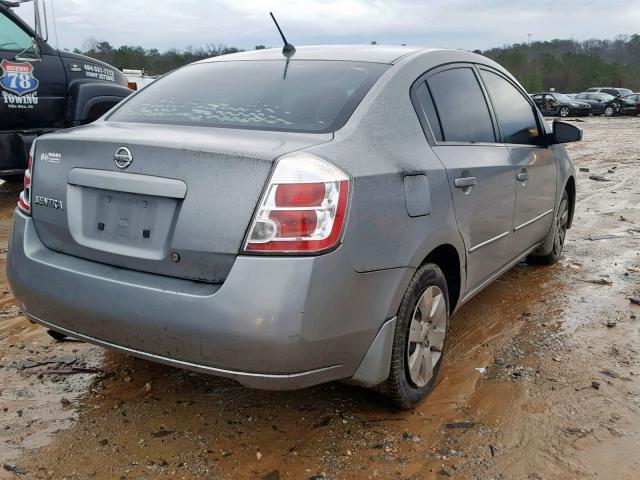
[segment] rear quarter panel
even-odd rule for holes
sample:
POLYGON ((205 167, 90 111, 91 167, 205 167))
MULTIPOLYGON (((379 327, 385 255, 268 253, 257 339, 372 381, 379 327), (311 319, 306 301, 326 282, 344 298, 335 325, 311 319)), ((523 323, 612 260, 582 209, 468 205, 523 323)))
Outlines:
POLYGON ((462 239, 457 229, 445 170, 428 143, 410 98, 410 89, 415 80, 426 71, 440 64, 461 60, 459 55, 441 51, 428 51, 406 57, 388 70, 374 86, 344 127, 336 133, 334 141, 312 148, 313 152, 331 161, 348 172, 354 178, 350 211, 343 244, 355 269, 360 272, 403 267, 417 268, 434 248, 442 244, 452 244, 459 253, 461 265, 465 262, 462 239), (431 214, 412 218, 408 215, 404 189, 404 176, 423 174, 428 177, 431 214))

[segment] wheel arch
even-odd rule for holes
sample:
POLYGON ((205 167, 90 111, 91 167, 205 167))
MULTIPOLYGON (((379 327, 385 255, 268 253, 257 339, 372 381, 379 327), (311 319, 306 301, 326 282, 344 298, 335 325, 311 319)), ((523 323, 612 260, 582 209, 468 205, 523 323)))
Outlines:
POLYGON ((565 189, 569 197, 569 213, 568 228, 571 227, 574 215, 576 199, 576 182, 574 176, 569 176, 565 185, 564 191, 565 189))
POLYGON ((421 264, 432 263, 437 265, 442 271, 446 279, 449 298, 449 307, 450 313, 454 312, 459 302, 462 288, 462 275, 461 268, 462 264, 458 250, 452 244, 441 244, 430 252, 424 259, 421 264))
POLYGON ((117 104, 133 92, 132 90, 120 85, 95 82, 86 82, 76 81, 69 86, 69 99, 67 109, 67 114, 69 126, 76 126, 85 124, 95 120, 111 108, 117 104))

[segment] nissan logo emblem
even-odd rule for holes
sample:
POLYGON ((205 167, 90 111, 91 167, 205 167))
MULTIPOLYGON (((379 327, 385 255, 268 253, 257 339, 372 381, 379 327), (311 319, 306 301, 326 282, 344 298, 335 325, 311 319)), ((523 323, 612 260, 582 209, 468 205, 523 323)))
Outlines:
POLYGON ((133 157, 129 149, 125 147, 121 147, 117 149, 114 155, 114 161, 116 165, 119 169, 123 170, 130 166, 133 161, 133 157))

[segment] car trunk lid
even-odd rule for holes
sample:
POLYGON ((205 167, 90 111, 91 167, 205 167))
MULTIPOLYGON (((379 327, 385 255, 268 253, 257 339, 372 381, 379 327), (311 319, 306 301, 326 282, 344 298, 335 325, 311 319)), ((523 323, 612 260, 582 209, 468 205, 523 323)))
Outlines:
POLYGON ((38 140, 34 162, 32 197, 32 213, 38 234, 47 247, 60 252, 119 267, 215 283, 223 282, 241 248, 245 234, 275 159, 283 154, 332 140, 332 134, 313 134, 201 127, 97 122, 89 126, 47 136, 38 140), (127 162, 127 151, 131 154, 132 162, 123 169, 116 165, 115 156, 122 168, 127 162))

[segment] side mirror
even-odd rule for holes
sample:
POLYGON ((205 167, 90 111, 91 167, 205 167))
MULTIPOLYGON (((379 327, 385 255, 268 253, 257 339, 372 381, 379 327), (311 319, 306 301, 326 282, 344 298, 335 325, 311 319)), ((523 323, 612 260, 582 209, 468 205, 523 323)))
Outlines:
POLYGON ((42 60, 39 46, 36 40, 32 38, 32 46, 31 46, 17 54, 14 59, 15 61, 38 62, 42 60), (32 54, 28 54, 31 50, 32 54))
POLYGON ((582 130, 568 123, 559 121, 554 121, 553 125, 552 144, 558 144, 567 143, 581 141, 583 134, 582 130))

